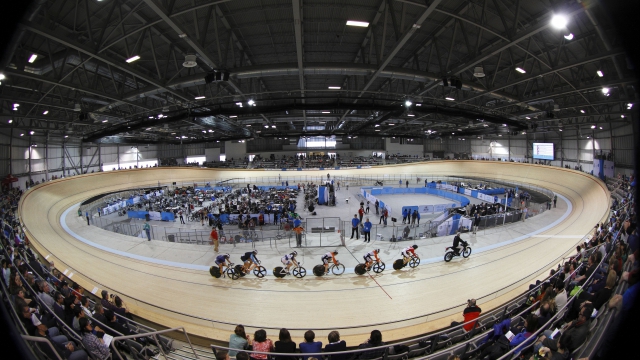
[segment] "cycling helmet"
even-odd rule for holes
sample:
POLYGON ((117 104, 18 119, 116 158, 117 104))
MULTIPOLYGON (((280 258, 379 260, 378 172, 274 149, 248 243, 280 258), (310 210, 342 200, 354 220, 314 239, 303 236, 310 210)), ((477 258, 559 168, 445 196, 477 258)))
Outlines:
POLYGON ((258 251, 257 250, 253 250, 253 254, 257 255, 258 253, 258 251))
POLYGON ((413 245, 413 247, 412 245, 413 249, 417 249, 418 247, 418 245, 413 245))
POLYGON ((289 255, 295 256, 298 254, 296 253, 298 252, 294 251, 289 255))
POLYGON ((230 254, 227 253, 223 255, 227 258, 230 258, 230 254))
POLYGON ((338 253, 337 249, 336 251, 335 249, 334 254, 337 255, 338 253))
POLYGON ((377 253, 381 252, 380 251, 380 249, 375 249, 374 251, 377 253))

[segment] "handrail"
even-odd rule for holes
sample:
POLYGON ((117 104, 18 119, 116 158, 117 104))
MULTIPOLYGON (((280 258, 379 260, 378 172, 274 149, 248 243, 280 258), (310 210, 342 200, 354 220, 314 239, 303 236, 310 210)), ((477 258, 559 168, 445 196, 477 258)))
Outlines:
MULTIPOLYGON (((113 350, 118 356, 121 360, 125 360, 120 353, 115 346, 115 343, 120 340, 133 339, 140 337, 153 336, 153 337, 157 344, 161 344, 156 336, 164 333, 182 330, 182 334, 183 333, 196 359, 198 359, 198 356, 190 340, 184 327, 178 327, 174 328, 161 330, 150 333, 145 333, 144 335, 138 334, 134 335, 120 336, 115 337, 112 339, 111 346, 113 350)), ((167 357, 162 346, 159 346, 159 348, 165 358, 167 357)))
POLYGON ((57 360, 63 360, 57 351, 51 343, 47 338, 37 337, 21 334, 20 334, 23 339, 27 341, 46 343, 56 356, 57 360))

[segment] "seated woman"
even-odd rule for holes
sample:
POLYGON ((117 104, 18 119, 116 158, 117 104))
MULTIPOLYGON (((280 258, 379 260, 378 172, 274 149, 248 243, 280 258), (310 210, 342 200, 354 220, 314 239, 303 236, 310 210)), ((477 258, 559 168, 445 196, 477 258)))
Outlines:
MULTIPOLYGON (((231 334, 229 342, 229 348, 241 350, 247 350, 251 344, 251 340, 249 336, 245 332, 244 325, 237 325, 234 331, 234 334, 231 334)), ((230 357, 235 357, 238 351, 230 350, 228 353, 230 357)))
MULTIPOLYGON (((279 333, 279 341, 275 341, 275 348, 274 352, 279 353, 296 353, 296 343, 291 340, 290 334, 288 330, 284 328, 282 328, 279 333)), ((274 358, 277 360, 282 360, 293 359, 288 357, 282 356, 274 358)))
MULTIPOLYGON (((267 338, 266 330, 261 329, 254 332, 254 339, 252 349, 253 351, 268 352, 274 352, 274 347, 272 341, 267 338)), ((251 353, 250 358, 256 360, 266 360, 268 355, 264 354, 257 354, 251 353)))
MULTIPOLYGON (((304 335, 305 342, 299 344, 299 346, 301 353, 320 353, 322 350, 322 342, 319 341, 315 341, 315 334, 312 330, 307 330, 304 335)), ((304 357, 303 360, 308 360, 310 357, 304 357)), ((316 357, 318 356, 313 356, 316 357)))
MULTIPOLYGON (((386 345, 382 340, 382 333, 378 330, 373 330, 370 335, 370 337, 367 342, 359 345, 358 349, 364 349, 378 347, 386 345)), ((385 348, 380 348, 382 349, 369 350, 358 354, 358 359, 374 359, 383 356, 386 350, 385 348)))

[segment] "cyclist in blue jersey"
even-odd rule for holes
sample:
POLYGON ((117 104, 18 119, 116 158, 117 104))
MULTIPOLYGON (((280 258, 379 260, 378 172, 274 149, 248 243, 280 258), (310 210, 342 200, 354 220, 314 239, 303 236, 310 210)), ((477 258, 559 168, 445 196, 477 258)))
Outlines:
POLYGON ((260 263, 256 256, 258 252, 257 250, 254 250, 250 252, 247 252, 239 258, 243 261, 242 271, 245 273, 248 273, 256 266, 260 263))
POLYGON ((229 263, 230 255, 228 254, 219 254, 215 259, 215 264, 219 266, 220 274, 224 274, 224 267, 229 267, 230 261, 229 263))

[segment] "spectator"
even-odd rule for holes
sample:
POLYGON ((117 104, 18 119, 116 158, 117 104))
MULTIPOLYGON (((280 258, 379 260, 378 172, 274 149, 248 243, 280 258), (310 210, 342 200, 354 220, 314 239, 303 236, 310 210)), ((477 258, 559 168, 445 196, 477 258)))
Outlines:
MULTIPOLYGON (((304 354, 305 353, 320 353, 322 349, 322 342, 318 341, 314 341, 315 339, 315 334, 312 330, 307 330, 304 335, 305 342, 299 343, 300 352, 304 354)), ((310 357, 303 357, 303 360, 308 360, 310 357)))
MULTIPOLYGON (((83 318, 86 318, 84 312, 80 306, 75 306, 73 312, 74 312, 74 316, 72 321, 72 325, 73 329, 79 332, 80 330, 80 325, 79 320, 83 318)), ((90 319, 89 322, 90 324, 90 319)))
POLYGON ((217 351, 215 355, 216 359, 217 360, 229 360, 230 358, 229 352, 220 350, 218 351, 217 351))
MULTIPOLYGON (((338 331, 331 331, 328 335, 328 343, 323 350, 326 352, 333 352, 346 351, 346 343, 344 340, 340 340, 340 335, 338 331)), ((348 355, 332 355, 330 360, 346 360, 348 357, 348 355)))
POLYGON ((94 329, 89 322, 87 318, 83 318, 79 321, 80 329, 81 327, 82 342, 85 348, 89 353, 92 357, 101 360, 105 360, 109 357, 110 353, 108 346, 104 342, 102 338, 104 335, 104 331, 97 326, 94 329), (96 334, 92 333, 95 330, 96 334))
POLYGON ((60 292, 56 292, 54 295, 55 302, 52 309, 55 315, 62 321, 64 321, 65 317, 64 308, 64 297, 60 292))
POLYGON ((589 330, 588 328, 591 315, 593 311, 593 306, 589 303, 584 303, 579 314, 578 319, 571 322, 567 325, 560 336, 556 335, 556 339, 553 339, 546 337, 550 335, 548 330, 538 340, 533 350, 537 353, 542 346, 546 347, 554 351, 558 351, 558 344, 561 344, 561 347, 566 349, 571 352, 578 348, 586 339, 589 330))
MULTIPOLYGON (((279 334, 279 340, 275 342, 275 350, 273 350, 277 353, 296 353, 296 343, 291 340, 290 332, 285 328, 281 328, 279 334)), ((289 358, 281 356, 274 359, 279 360, 285 360, 289 358)))
POLYGON ((96 303, 94 307, 93 318, 103 324, 107 322, 105 315, 104 316, 105 311, 101 303, 96 303))
MULTIPOLYGON (((274 352, 274 347, 272 341, 269 339, 267 337, 266 331, 262 329, 255 331, 254 336, 253 347, 253 351, 266 352, 274 352)), ((251 358, 255 360, 266 360, 268 355, 264 354, 251 354, 251 358)))
POLYGON ((472 330, 476 325, 478 321, 473 321, 479 317, 481 313, 481 309, 476 304, 476 299, 469 299, 466 307, 463 312, 464 322, 452 322, 450 326, 457 326, 463 324, 463 329, 468 332, 472 330))
POLYGON ((557 309, 561 309, 566 305, 567 301, 567 294, 564 287, 564 281, 560 279, 558 279, 555 283, 554 289, 556 292, 555 302, 556 306, 557 309))
MULTIPOLYGON (((229 342, 229 348, 241 350, 247 350, 251 344, 251 340, 249 336, 245 332, 244 325, 237 325, 235 329, 233 334, 231 334, 229 342)), ((231 350, 228 355, 232 357, 236 356, 239 351, 231 350)))
POLYGON ((244 351, 238 351, 236 355, 236 360, 250 360, 248 353, 244 351))
MULTIPOLYGON (((386 345, 382 340, 382 333, 378 330, 373 330, 370 335, 370 337, 367 342, 360 344, 358 348, 360 349, 364 349, 380 347, 386 345)), ((386 353, 386 348, 377 349, 367 350, 362 352, 358 354, 358 359, 374 359, 382 356, 386 353)))

